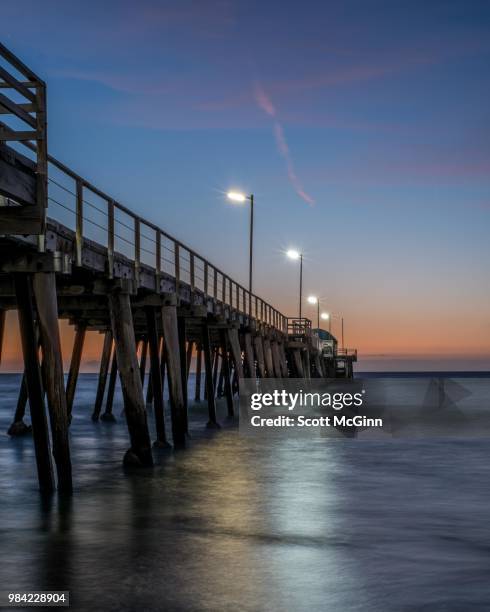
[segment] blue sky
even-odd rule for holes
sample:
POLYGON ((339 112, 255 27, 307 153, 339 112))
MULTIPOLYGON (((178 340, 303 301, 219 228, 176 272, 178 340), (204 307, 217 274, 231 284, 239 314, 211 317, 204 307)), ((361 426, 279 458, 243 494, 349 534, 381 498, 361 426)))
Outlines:
POLYGON ((6 3, 2 8, 2 41, 48 82, 49 151, 111 194, 201 252, 245 284, 247 279, 248 211, 228 204, 222 195, 230 186, 256 194, 256 291, 289 315, 297 312, 297 269, 282 253, 292 245, 305 251, 305 292, 322 295, 327 309, 345 316, 347 340, 366 354, 488 356, 490 335, 489 313, 490 129, 490 3, 474 1, 422 2, 263 2, 231 0, 160 2, 47 2, 6 3))

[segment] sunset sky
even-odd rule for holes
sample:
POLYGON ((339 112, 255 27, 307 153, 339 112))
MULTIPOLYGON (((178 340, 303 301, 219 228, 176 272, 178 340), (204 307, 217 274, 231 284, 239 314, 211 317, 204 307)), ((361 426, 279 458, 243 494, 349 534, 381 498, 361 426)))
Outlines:
MULTIPOLYGON (((345 318, 347 344, 359 348, 366 369, 374 369, 374 361, 412 360, 412 367, 424 369, 429 361, 470 369, 489 369, 490 349, 490 2, 470 1, 298 1, 210 0, 70 2, 24 2, 2 4, 1 41, 48 82, 49 152, 119 200, 190 245, 242 283, 247 284, 248 210, 227 203, 222 193, 232 187, 256 194, 255 292, 289 315, 297 314, 298 266, 283 255, 288 247, 304 250, 304 292, 322 295, 325 308, 345 318)), ((14 317, 10 315, 4 368, 12 369, 20 357, 14 317)), ((91 339, 85 355, 86 365, 98 357, 98 344, 91 339)), ((315 308, 305 303, 304 312, 314 318, 315 308)), ((72 336, 65 334, 66 357, 72 336)))

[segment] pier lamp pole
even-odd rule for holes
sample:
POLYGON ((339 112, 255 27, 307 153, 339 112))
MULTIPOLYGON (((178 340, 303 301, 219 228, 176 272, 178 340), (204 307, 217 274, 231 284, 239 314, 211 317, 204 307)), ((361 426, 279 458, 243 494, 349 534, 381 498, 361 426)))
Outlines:
POLYGON ((243 203, 248 200, 250 203, 250 221, 249 244, 249 292, 252 293, 253 260, 253 233, 254 211, 254 195, 252 194, 248 195, 248 196, 239 192, 229 191, 227 194, 228 199, 234 202, 243 203))
POLYGON ((313 305, 317 304, 317 327, 319 330, 320 326, 320 299, 315 296, 309 296, 308 299, 308 303, 312 304, 313 305))
POLYGON ((300 273, 299 294, 299 319, 303 318, 302 317, 302 292, 303 270, 303 254, 293 249, 289 249, 286 254, 289 258, 293 260, 300 260, 300 273))
POLYGON ((329 320, 329 327, 330 325, 330 317, 329 313, 325 312, 320 313, 320 302, 321 302, 320 298, 319 298, 315 296, 309 296, 308 298, 308 302, 313 305, 317 304, 317 328, 320 329, 320 319, 325 320, 329 320))

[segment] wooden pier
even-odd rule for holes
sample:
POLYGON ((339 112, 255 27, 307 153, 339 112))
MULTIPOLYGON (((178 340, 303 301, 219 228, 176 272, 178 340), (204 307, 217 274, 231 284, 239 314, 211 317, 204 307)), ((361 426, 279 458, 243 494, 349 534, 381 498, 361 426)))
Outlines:
POLYGON ((20 130, 0 121, 0 359, 6 310, 18 309, 24 364, 24 374, 9 434, 18 435, 29 431, 23 420, 28 401, 41 491, 71 493, 72 484, 69 442, 69 428, 86 333, 101 333, 104 337, 93 412, 87 418, 111 421, 115 384, 119 375, 130 444, 123 461, 130 466, 152 466, 152 447, 185 447, 188 430, 187 406, 190 399, 206 399, 208 410, 207 427, 219 427, 216 414, 216 395, 224 394, 229 416, 235 413, 234 395, 242 377, 351 377, 355 353, 324 355, 308 319, 291 319, 232 279, 229 275, 159 227, 125 207, 47 153, 45 83, 0 44, 0 55, 12 69, 0 68, 0 115, 26 125, 20 130), (63 372, 59 319, 68 319, 76 331, 66 387, 63 372), (188 398, 188 379, 191 357, 196 354, 196 398, 188 398), (168 385, 171 423, 165 422, 163 394, 164 384, 168 385), (146 403, 154 405, 155 431, 149 431, 146 403), (142 383, 149 363, 148 393, 144 398, 142 383))

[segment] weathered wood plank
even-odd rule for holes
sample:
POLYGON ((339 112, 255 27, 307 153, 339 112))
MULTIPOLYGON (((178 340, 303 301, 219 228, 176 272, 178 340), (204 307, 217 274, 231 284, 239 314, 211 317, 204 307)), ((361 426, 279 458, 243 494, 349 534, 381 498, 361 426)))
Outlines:
POLYGON ((45 389, 47 397, 54 457, 57 471, 59 491, 66 494, 72 494, 72 478, 68 431, 68 418, 65 389, 60 335, 59 331, 55 274, 53 272, 47 273, 40 272, 33 275, 33 288, 37 309, 39 330, 45 368, 45 389))
POLYGON ((97 389, 96 396, 92 418, 93 421, 97 421, 100 416, 106 385, 113 342, 112 333, 109 329, 104 335, 104 339, 101 357, 97 389))
POLYGON ((164 414, 164 409, 163 390, 161 378, 159 346, 159 341, 157 331, 157 324, 155 307, 147 306, 145 309, 147 321, 148 339, 150 362, 151 383, 153 388, 154 410, 157 439, 154 445, 160 447, 169 447, 166 437, 164 414))
POLYGON ((44 494, 54 491, 55 485, 51 461, 51 455, 48 429, 38 356, 38 344, 34 322, 32 289, 30 276, 23 274, 16 274, 14 278, 19 317, 20 333, 28 393, 30 401, 30 409, 37 469, 40 489, 44 494))
POLYGON ((66 398, 68 417, 69 423, 71 420, 72 410, 80 366, 83 348, 86 332, 86 324, 82 321, 77 328, 75 335, 74 343, 66 389, 66 398))
MULTIPOLYGON (((165 359, 169 388, 170 406, 171 410, 173 443, 175 447, 181 447, 185 446, 185 441, 187 426, 186 404, 184 399, 183 382, 181 368, 182 364, 176 306, 172 305, 164 305, 162 308, 162 322, 164 341, 165 359)), ((184 369, 185 367, 185 355, 184 357, 184 369)))
POLYGON ((129 295, 120 291, 109 292, 108 299, 112 328, 117 358, 117 366, 119 370, 124 402, 126 419, 131 442, 131 447, 126 453, 124 460, 126 465, 134 465, 149 466, 153 465, 151 446, 141 380, 136 351, 136 342, 133 325, 129 295))

